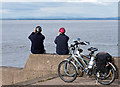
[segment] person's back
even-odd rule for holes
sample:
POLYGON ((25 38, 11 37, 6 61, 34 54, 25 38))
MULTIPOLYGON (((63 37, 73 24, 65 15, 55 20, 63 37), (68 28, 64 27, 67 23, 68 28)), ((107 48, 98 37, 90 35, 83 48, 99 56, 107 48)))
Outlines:
POLYGON ((34 54, 41 54, 45 52, 43 43, 45 38, 44 35, 43 36, 41 32, 42 30, 40 26, 37 26, 35 30, 34 29, 34 33, 33 31, 32 34, 28 37, 31 41, 32 42, 31 47, 31 52, 34 54))
POLYGON ((59 36, 57 36, 55 40, 56 48, 56 53, 60 55, 64 55, 69 54, 68 46, 68 42, 69 38, 66 34, 65 36, 65 29, 64 28, 60 28, 59 32, 59 36))

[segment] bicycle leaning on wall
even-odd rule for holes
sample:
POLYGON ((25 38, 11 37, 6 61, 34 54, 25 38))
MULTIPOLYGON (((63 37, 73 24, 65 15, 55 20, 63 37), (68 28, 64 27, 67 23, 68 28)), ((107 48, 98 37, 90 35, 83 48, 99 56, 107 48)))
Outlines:
POLYGON ((114 65, 109 61, 106 61, 105 67, 105 71, 103 72, 101 72, 101 71, 97 69, 95 53, 95 51, 98 51, 98 49, 93 47, 88 48, 88 52, 89 51, 91 52, 87 55, 86 55, 82 53, 83 51, 84 50, 80 49, 80 45, 87 45, 91 43, 84 41, 86 42, 80 42, 80 38, 77 39, 79 40, 74 41, 74 44, 71 44, 70 48, 71 54, 71 56, 67 58, 60 63, 58 67, 58 74, 61 79, 65 82, 72 82, 76 79, 78 75, 81 76, 82 76, 84 72, 85 72, 88 77, 93 76, 94 76, 96 80, 100 83, 104 85, 108 85, 112 83, 115 79, 115 73, 116 69, 114 65))

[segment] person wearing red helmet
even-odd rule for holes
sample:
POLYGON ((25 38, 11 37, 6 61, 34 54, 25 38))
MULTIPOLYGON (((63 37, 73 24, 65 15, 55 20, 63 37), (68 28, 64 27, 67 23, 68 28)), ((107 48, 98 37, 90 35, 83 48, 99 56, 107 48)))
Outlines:
POLYGON ((65 33, 65 29, 64 28, 60 28, 59 31, 61 33, 65 33))
POLYGON ((56 37, 54 43, 55 41, 56 47, 56 53, 60 55, 64 55, 69 54, 68 46, 68 42, 69 38, 66 34, 65 36, 65 28, 60 28, 59 31, 59 35, 56 37))

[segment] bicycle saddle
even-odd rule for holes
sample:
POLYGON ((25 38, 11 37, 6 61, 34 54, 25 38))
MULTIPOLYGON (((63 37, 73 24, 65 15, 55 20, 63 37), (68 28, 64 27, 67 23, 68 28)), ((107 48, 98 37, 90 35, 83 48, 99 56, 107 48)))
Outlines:
POLYGON ((88 51, 98 51, 98 49, 93 47, 90 47, 89 49, 88 47, 88 51))

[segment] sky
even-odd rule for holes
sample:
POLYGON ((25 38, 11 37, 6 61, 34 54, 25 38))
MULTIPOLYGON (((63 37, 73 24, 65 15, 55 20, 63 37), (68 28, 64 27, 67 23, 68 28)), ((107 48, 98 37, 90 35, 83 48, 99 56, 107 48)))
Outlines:
POLYGON ((118 17, 118 1, 120 0, 44 0, 44 3, 43 0, 2 0, 1 5, 2 3, 2 7, 0 7, 0 14, 2 14, 2 18, 4 19, 5 18, 97 18, 114 17, 118 17))

